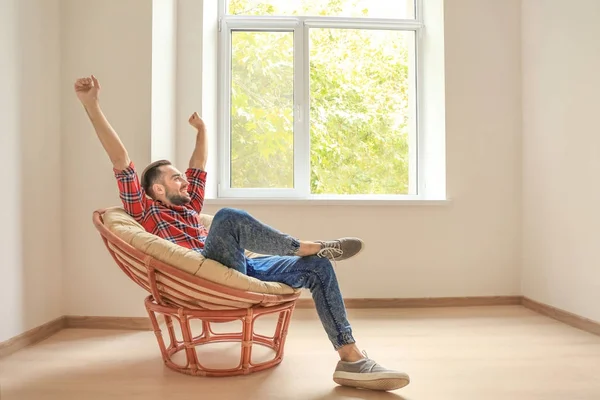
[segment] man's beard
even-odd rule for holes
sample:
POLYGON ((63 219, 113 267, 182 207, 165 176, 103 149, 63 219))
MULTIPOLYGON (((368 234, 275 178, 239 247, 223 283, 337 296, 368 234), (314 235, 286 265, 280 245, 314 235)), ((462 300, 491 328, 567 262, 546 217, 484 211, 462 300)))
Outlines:
POLYGON ((170 193, 167 193, 166 198, 173 204, 178 206, 182 206, 187 204, 190 202, 190 198, 188 196, 184 196, 178 193, 174 194, 170 193))

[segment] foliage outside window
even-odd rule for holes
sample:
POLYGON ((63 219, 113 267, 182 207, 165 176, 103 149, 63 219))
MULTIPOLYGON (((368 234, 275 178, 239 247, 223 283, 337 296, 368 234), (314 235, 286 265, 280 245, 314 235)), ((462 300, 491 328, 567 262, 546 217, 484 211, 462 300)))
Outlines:
POLYGON ((416 17, 418 11, 411 0, 274 0, 266 1, 244 0, 220 0, 225 12, 221 19, 220 66, 223 99, 221 109, 224 156, 227 167, 221 178, 221 191, 229 197, 313 197, 321 195, 416 195, 418 174, 417 71, 418 32, 421 26, 416 17))

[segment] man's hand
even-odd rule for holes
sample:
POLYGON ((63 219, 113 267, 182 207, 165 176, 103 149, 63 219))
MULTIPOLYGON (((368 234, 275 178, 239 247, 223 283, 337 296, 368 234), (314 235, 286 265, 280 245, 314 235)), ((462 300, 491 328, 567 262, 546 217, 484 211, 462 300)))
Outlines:
POLYGON ((191 116, 188 121, 190 125, 200 132, 204 132, 206 128, 204 122, 197 113, 198 112, 194 112, 191 116))
POLYGON ((84 106, 89 106, 98 103, 98 96, 100 88, 100 85, 97 79, 93 74, 91 77, 81 78, 75 82, 74 87, 76 94, 79 99, 84 106))

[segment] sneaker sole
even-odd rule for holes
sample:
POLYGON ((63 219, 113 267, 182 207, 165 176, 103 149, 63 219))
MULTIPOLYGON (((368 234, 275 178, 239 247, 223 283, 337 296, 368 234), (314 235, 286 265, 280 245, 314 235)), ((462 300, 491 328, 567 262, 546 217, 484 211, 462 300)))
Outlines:
POLYGON ((404 378, 384 378, 368 380, 357 380, 341 378, 334 378, 333 380, 339 385, 372 390, 385 391, 394 390, 399 389, 408 385, 410 381, 404 378))

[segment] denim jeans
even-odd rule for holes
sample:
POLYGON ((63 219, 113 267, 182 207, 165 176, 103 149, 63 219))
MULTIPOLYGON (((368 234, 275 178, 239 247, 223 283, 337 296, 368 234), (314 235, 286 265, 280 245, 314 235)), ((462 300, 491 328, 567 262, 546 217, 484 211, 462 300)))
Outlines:
POLYGON ((346 310, 333 267, 328 259, 315 256, 300 257, 296 255, 300 245, 298 240, 258 221, 245 211, 229 208, 224 208, 215 213, 202 254, 206 257, 262 281, 280 282, 294 288, 309 288, 315 303, 318 315, 331 343, 336 350, 344 345, 354 343, 351 327, 347 319, 346 310), (267 255, 254 258, 246 258, 244 250, 267 255))

